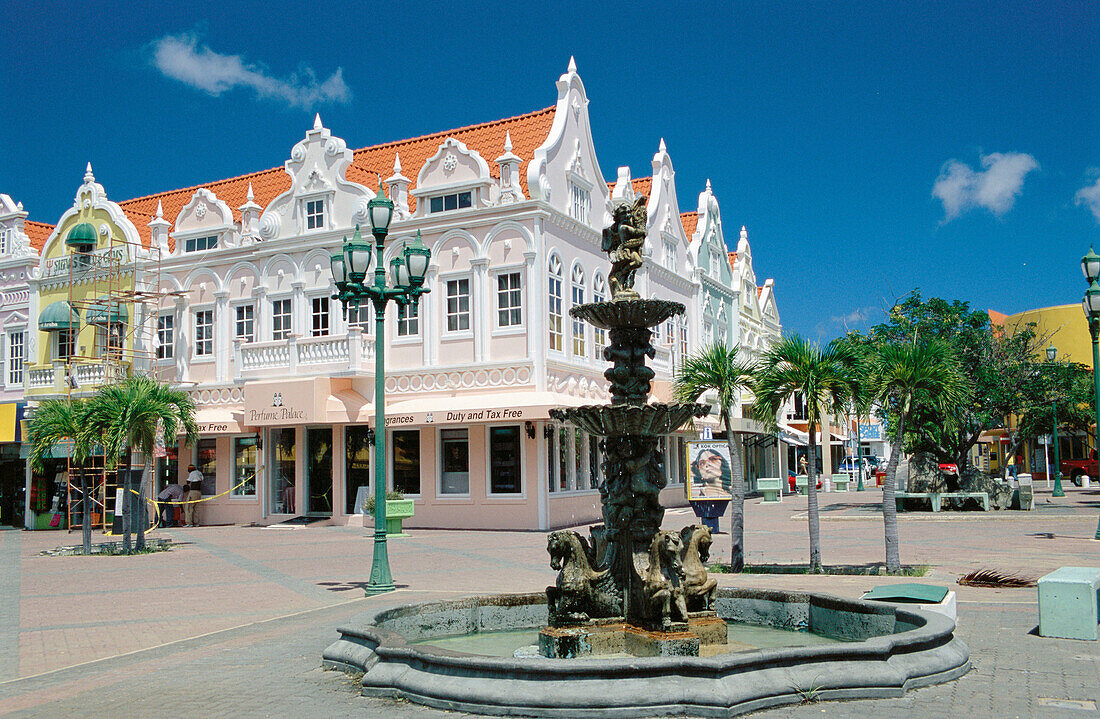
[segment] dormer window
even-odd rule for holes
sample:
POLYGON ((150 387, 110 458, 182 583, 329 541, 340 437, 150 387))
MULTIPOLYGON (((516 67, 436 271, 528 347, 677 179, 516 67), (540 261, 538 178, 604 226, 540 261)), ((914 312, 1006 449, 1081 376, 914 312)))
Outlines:
POLYGON ((218 236, 214 235, 201 237, 188 239, 185 242, 184 251, 188 253, 193 252, 210 250, 218 247, 218 236))
POLYGON ((11 231, 10 229, 0 228, 0 255, 7 254, 9 251, 9 238, 11 231))
POLYGON ((717 279, 719 275, 719 253, 712 248, 709 254, 710 273, 712 277, 717 279))
POLYGON ((587 224, 589 220, 591 201, 590 191, 573 182, 569 182, 571 199, 570 213, 573 218, 583 223, 587 224))
POLYGON ((320 229, 324 229, 324 199, 312 200, 306 202, 306 228, 309 230, 320 229))
POLYGON ((663 260, 663 264, 670 269, 674 269, 676 266, 676 245, 674 241, 664 240, 663 243, 663 251, 664 255, 663 260))
POLYGON ((458 193, 431 197, 429 200, 429 209, 430 213, 435 213, 459 209, 463 209, 472 207, 472 191, 468 191, 458 193))

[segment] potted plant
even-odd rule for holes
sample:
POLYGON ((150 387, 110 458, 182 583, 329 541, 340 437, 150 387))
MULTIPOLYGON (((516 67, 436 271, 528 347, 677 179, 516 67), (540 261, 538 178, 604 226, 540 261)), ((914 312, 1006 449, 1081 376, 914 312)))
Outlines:
MULTIPOLYGON (((388 537, 397 537, 410 536, 402 530, 402 521, 414 515, 414 499, 405 499, 403 493, 396 491, 387 491, 386 496, 386 521, 388 537)), ((373 517, 375 506, 375 499, 373 495, 368 496, 365 508, 366 514, 373 517)))

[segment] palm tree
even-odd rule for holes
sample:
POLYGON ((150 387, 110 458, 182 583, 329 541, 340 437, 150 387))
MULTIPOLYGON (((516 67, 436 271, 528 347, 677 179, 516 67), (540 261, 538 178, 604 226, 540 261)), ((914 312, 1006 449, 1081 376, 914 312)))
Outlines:
MULTIPOLYGON (((194 420, 195 406, 186 392, 173 389, 147 376, 130 376, 124 383, 101 388, 91 402, 90 424, 104 427, 109 453, 126 455, 127 470, 124 479, 125 496, 133 491, 129 469, 129 458, 134 448, 143 454, 143 464, 138 493, 140 512, 145 513, 150 461, 158 434, 162 433, 166 444, 175 442, 180 429, 184 430, 186 443, 193 444, 197 438, 197 426, 194 420)), ((138 525, 136 549, 144 549, 145 520, 142 513, 138 525)), ((124 517, 124 551, 130 551, 131 523, 124 517)))
POLYGON ((810 567, 813 572, 821 572, 820 531, 816 483, 817 431, 823 418, 842 409, 851 398, 854 379, 853 370, 857 361, 849 344, 836 339, 822 348, 796 335, 790 335, 766 352, 755 372, 754 392, 756 399, 754 414, 757 419, 774 426, 780 407, 799 394, 804 397, 808 423, 807 431, 808 479, 807 483, 810 554, 810 567))
POLYGON ((740 346, 730 347, 716 341, 685 360, 675 379, 674 394, 679 401, 694 402, 707 391, 717 391, 721 422, 725 429, 731 462, 731 571, 742 572, 744 565, 744 486, 742 452, 742 442, 733 434, 731 422, 731 411, 740 391, 750 387, 751 365, 738 359, 740 346))
POLYGON ((45 400, 40 403, 29 423, 30 460, 33 469, 40 472, 44 471, 44 459, 48 457, 55 444, 65 441, 71 442, 70 456, 77 465, 81 483, 82 529, 82 550, 84 554, 91 554, 91 503, 88 497, 88 482, 86 466, 93 442, 93 435, 87 431, 88 404, 83 400, 45 400))
POLYGON ((903 449, 905 426, 916 398, 945 406, 958 402, 962 393, 962 378, 955 355, 946 344, 937 340, 915 340, 881 344, 875 347, 870 358, 868 385, 871 394, 895 419, 895 431, 883 486, 883 506, 886 564, 887 572, 895 573, 901 570, 895 497, 897 467, 903 449))

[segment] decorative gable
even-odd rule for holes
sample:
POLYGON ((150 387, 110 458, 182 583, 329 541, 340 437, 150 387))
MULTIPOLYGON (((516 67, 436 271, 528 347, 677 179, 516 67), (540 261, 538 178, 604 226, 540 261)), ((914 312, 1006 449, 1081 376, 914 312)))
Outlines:
POLYGON ((418 174, 416 188, 409 193, 418 199, 416 215, 423 215, 446 210, 473 208, 487 206, 495 199, 491 191, 496 188, 487 163, 477 151, 469 149, 463 142, 449 136, 440 144, 436 153, 424 163, 418 174), (455 196, 454 201, 448 201, 451 195, 455 196))
MULTIPOLYGON (((661 139, 658 150, 652 161, 653 172, 647 209, 649 226, 646 241, 646 245, 651 256, 661 259, 662 265, 666 260, 664 247, 675 248, 675 253, 681 262, 688 244, 688 240, 681 222, 674 178, 675 174, 664 140, 661 139)), ((684 265, 670 268, 679 272, 684 265)))
POLYGON ((293 147, 290 158, 283 165, 292 182, 291 188, 274 199, 260 217, 259 232, 261 239, 268 241, 318 232, 346 230, 359 223, 368 223, 367 203, 376 194, 363 186, 346 179, 346 172, 353 160, 353 153, 348 149, 344 140, 331 134, 317 115, 312 129, 293 147))
POLYGON ((0 194, 0 260, 15 258, 32 258, 37 257, 37 253, 31 246, 30 240, 25 231, 25 223, 28 213, 24 210, 21 202, 14 202, 11 197, 5 194, 0 194))
POLYGON ((231 247, 237 245, 236 228, 232 210, 211 191, 205 188, 199 188, 180 212, 175 221, 175 230, 171 235, 174 240, 177 254, 196 249, 196 240, 201 240, 200 244, 215 247, 231 247))

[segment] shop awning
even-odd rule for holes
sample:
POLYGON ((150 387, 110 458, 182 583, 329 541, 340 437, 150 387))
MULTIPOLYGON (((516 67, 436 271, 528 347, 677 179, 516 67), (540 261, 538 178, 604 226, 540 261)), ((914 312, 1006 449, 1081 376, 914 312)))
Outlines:
MULTIPOLYGON (((199 408, 195 414, 195 419, 200 435, 238 434, 242 432, 241 426, 242 410, 222 407, 199 408)), ((181 428, 178 434, 184 434, 181 428)))
POLYGON ((45 331, 68 330, 66 329, 79 330, 80 320, 78 312, 65 300, 52 303, 42 310, 39 317, 39 329, 45 331))
POLYGON ((348 389, 335 392, 329 396, 326 402, 326 410, 327 420, 332 423, 343 424, 373 423, 374 405, 368 400, 356 391, 348 389))
POLYGON ((106 297, 99 297, 90 304, 86 314, 86 323, 92 325, 96 324, 125 323, 128 319, 128 312, 126 307, 116 298, 112 300, 106 297))
POLYGON ((24 402, 0 404, 0 442, 22 442, 22 422, 25 406, 24 402))

